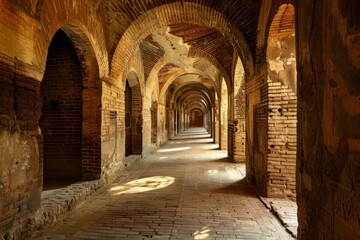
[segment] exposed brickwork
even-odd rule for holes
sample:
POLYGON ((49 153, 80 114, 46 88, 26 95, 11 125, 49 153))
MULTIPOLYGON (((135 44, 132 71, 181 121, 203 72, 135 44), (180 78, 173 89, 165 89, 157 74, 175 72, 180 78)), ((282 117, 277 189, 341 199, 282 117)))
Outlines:
POLYGON ((141 113, 142 111, 142 98, 139 84, 131 88, 127 83, 125 94, 125 117, 126 125, 125 123, 126 131, 126 151, 125 155, 127 156, 133 154, 137 155, 142 154, 142 133, 143 129, 142 124, 143 122, 141 113))
POLYGON ((131 117, 132 133, 132 150, 133 154, 139 155, 142 154, 143 150, 143 128, 142 109, 143 105, 142 104, 142 97, 141 92, 140 85, 137 85, 132 88, 132 112, 131 117))
POLYGON ((43 80, 41 84, 42 110, 42 114, 40 124, 43 136, 43 145, 44 177, 45 181, 51 179, 70 179, 77 180, 81 178, 81 154, 82 132, 82 79, 81 68, 77 54, 71 42, 64 32, 59 31, 55 36, 50 45, 46 69, 43 80))
POLYGON ((151 142, 153 143, 157 143, 158 124, 158 116, 157 118, 158 112, 157 104, 156 102, 152 102, 152 105, 150 110, 151 114, 151 130, 152 128, 151 135, 151 142))
POLYGON ((269 83, 268 92, 268 98, 269 102, 268 109, 268 140, 267 161, 268 167, 267 171, 268 177, 268 186, 267 195, 270 197, 282 197, 286 196, 295 199, 296 193, 296 179, 295 175, 296 167, 296 150, 297 104, 297 98, 292 89, 279 83, 269 83))
POLYGON ((124 92, 104 81, 103 80, 102 89, 102 121, 101 128, 102 126, 101 135, 101 160, 102 164, 101 169, 102 178, 108 181, 114 177, 116 172, 124 168, 125 150, 125 123, 125 99, 124 92))
MULTIPOLYGON (((99 178, 105 183, 112 180, 124 166, 126 130, 125 125, 125 104, 130 102, 136 114, 131 113, 130 122, 133 151, 135 146, 143 154, 148 154, 170 137, 179 134, 190 125, 189 113, 196 108, 209 113, 207 121, 215 142, 229 148, 230 160, 245 158, 243 145, 246 151, 247 180, 256 185, 261 194, 269 196, 295 198, 295 172, 297 176, 297 196, 299 223, 298 239, 360 239, 359 184, 359 91, 359 34, 358 1, 313 1, 278 0, 170 1, 165 0, 143 1, 78 1, 70 0, 54 1, 46 0, 42 1, 0 0, 0 8, 0 235, 19 227, 26 230, 40 205, 43 174, 43 157, 47 159, 48 130, 44 130, 44 144, 39 125, 41 110, 40 84, 44 75, 50 43, 58 29, 62 29, 70 39, 74 55, 77 55, 80 78, 77 98, 80 120, 77 125, 77 152, 80 156, 79 173, 85 179, 99 178), (178 94, 185 96, 188 92, 193 98, 173 97, 168 103, 166 93, 171 84, 176 89, 195 83, 202 84, 209 93, 204 97, 190 93, 189 89, 178 94), (235 91, 237 74, 234 58, 240 58, 244 65, 246 88, 240 87, 244 92, 235 91), (220 92, 223 77, 229 87, 229 120, 225 116, 224 97, 214 95, 220 92), (131 83, 133 99, 125 101, 125 81, 136 71, 138 84, 131 83), (152 37, 163 30, 163 42, 152 37), (166 32, 168 26, 173 27, 174 36, 166 32), (299 83, 295 83, 297 67, 299 83), (295 96, 298 91, 298 103, 295 96)), ((58 82, 59 86, 65 86, 74 75, 70 75, 58 82)), ((49 101, 47 106, 59 106, 59 102, 49 101)), ((58 72, 67 70, 61 63, 58 72)), ((56 89, 52 88, 45 93, 52 94, 56 89)))
POLYGON ((41 148, 41 138, 37 124, 40 114, 40 83, 32 77, 40 75, 34 68, 15 59, 10 59, 5 56, 0 56, 0 63, 0 153, 1 157, 0 164, 0 233, 5 232, 12 228, 23 224, 40 205, 40 193, 42 185, 42 177, 40 161, 39 160, 42 153, 41 148))
POLYGON ((132 91, 130 87, 128 82, 126 83, 125 96, 125 132, 126 130, 125 142, 126 146, 125 147, 125 156, 128 156, 132 154, 132 108, 132 91))
POLYGON ((229 157, 231 161, 236 162, 245 162, 246 160, 245 148, 246 144, 246 129, 245 125, 246 115, 246 86, 243 65, 240 58, 235 58, 236 64, 234 76, 233 90, 231 94, 231 100, 234 102, 229 104, 230 108, 233 107, 233 109, 230 109, 229 124, 229 148, 229 157))
POLYGON ((112 62, 113 68, 111 74, 112 78, 120 78, 124 68, 124 62, 127 62, 134 47, 134 43, 139 43, 147 37, 151 33, 155 31, 159 28, 180 22, 191 22, 215 28, 223 35, 228 38, 244 62, 246 75, 253 74, 252 55, 249 51, 248 45, 244 42, 242 34, 233 28, 234 26, 225 22, 227 21, 223 19, 223 15, 218 12, 204 6, 197 8, 197 4, 187 2, 182 5, 178 3, 164 5, 150 10, 141 16, 129 26, 117 46, 114 52, 113 63, 112 62), (147 28, 142 28, 140 25, 146 22, 147 28), (191 8, 193 11, 186 11, 187 8, 191 8), (154 14, 159 18, 153 18, 154 14), (207 16, 212 16, 212 18, 205 17, 207 16), (142 31, 138 31, 138 29, 143 29, 142 31), (172 15, 171 12, 177 13, 172 15))

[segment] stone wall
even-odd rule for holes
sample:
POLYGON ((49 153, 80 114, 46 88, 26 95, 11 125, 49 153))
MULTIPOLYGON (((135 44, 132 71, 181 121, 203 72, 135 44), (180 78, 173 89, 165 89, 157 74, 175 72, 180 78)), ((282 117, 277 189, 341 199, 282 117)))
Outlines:
POLYGON ((132 110, 131 119, 132 149, 132 153, 137 155, 141 155, 143 152, 143 127, 142 106, 142 98, 140 86, 139 84, 132 88, 132 110))
POLYGON ((359 176, 360 168, 360 134, 359 130, 360 108, 359 104, 360 90, 359 80, 360 72, 360 20, 358 10, 360 6, 360 2, 355 0, 345 2, 338 0, 329 2, 321 0, 297 1, 298 17, 298 79, 300 88, 298 102, 299 108, 297 167, 297 195, 299 228, 298 239, 360 239, 360 180, 359 176))
POLYGON ((259 103, 254 106, 254 128, 253 132, 254 136, 253 141, 253 158, 252 169, 254 173, 254 178, 252 183, 256 185, 256 188, 259 194, 263 196, 268 196, 268 179, 269 181, 268 172, 268 159, 267 155, 268 141, 268 116, 267 109, 268 107, 266 103, 259 103))

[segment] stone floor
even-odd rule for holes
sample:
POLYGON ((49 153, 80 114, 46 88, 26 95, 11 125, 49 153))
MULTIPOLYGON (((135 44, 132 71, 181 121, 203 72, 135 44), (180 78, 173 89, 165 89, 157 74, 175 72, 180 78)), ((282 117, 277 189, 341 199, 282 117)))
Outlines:
POLYGON ((297 206, 296 202, 286 199, 267 198, 261 197, 261 201, 265 204, 267 208, 271 210, 284 226, 291 235, 296 238, 297 236, 298 223, 297 214, 297 206))
POLYGON ((247 185, 244 178, 246 167, 242 164, 227 163, 225 151, 217 150, 218 145, 212 144, 208 134, 201 129, 191 129, 166 143, 152 155, 137 161, 129 168, 129 172, 106 188, 90 197, 67 217, 37 234, 33 239, 279 239, 284 240, 293 238, 268 209, 264 206, 255 193, 247 185))

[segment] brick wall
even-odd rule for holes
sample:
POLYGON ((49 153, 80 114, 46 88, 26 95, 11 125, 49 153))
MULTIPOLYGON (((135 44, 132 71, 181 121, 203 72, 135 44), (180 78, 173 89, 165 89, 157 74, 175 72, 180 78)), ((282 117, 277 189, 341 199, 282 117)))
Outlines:
POLYGON ((41 85, 42 109, 42 115, 40 125, 42 130, 43 138, 44 179, 71 179, 76 180, 81 178, 81 154, 82 132, 82 79, 80 63, 76 52, 70 40, 65 33, 60 30, 54 37, 49 48, 46 70, 41 85))
POLYGON ((15 59, 0 55, 0 154, 1 158, 0 163, 0 233, 5 232, 11 228, 19 226, 25 222, 31 215, 36 210, 40 207, 40 195, 42 186, 41 155, 41 137, 39 132, 37 123, 40 115, 40 82, 34 78, 40 75, 33 67, 25 64, 15 59))
POLYGON ((278 82, 274 83, 269 83, 268 92, 268 116, 268 149, 267 153, 268 169, 268 197, 288 197, 295 200, 296 192, 296 150, 297 104, 297 98, 290 87, 285 86, 278 82))
POLYGON ((139 84, 132 88, 132 112, 131 116, 132 132, 132 150, 133 154, 138 154, 136 155, 142 154, 143 150, 143 130, 142 103, 142 98, 140 86, 139 84))
MULTIPOLYGON (((235 120, 233 121, 234 127, 233 131, 234 131, 233 135, 234 135, 233 139, 234 143, 233 144, 234 152, 233 157, 233 161, 238 162, 245 162, 245 143, 246 141, 245 128, 246 106, 245 101, 246 103, 245 82, 243 78, 242 81, 238 84, 240 85, 236 95, 234 97, 234 118, 235 120)), ((244 78, 244 76, 241 77, 244 78)))
POLYGON ((157 107, 157 102, 152 102, 151 110, 151 130, 152 128, 151 135, 151 142, 153 143, 157 143, 157 131, 158 133, 157 124, 158 116, 157 118, 158 110, 157 112, 158 105, 157 107))
POLYGON ((106 181, 113 179, 113 178, 118 171, 124 167, 125 146, 125 100, 124 91, 116 87, 111 82, 103 81, 102 86, 102 109, 101 116, 102 114, 101 128, 101 170, 102 178, 106 181))
POLYGON ((254 113, 254 140, 253 159, 249 166, 253 166, 252 171, 254 172, 255 180, 259 193, 268 197, 287 197, 294 200, 296 196, 296 127, 297 121, 296 117, 297 105, 297 98, 290 87, 282 85, 280 82, 269 82, 268 85, 261 88, 261 97, 262 103, 255 106, 254 113))
POLYGON ((128 156, 132 154, 132 108, 132 92, 128 82, 126 83, 125 96, 125 132, 126 130, 125 142, 126 146, 125 147, 125 156, 128 156))

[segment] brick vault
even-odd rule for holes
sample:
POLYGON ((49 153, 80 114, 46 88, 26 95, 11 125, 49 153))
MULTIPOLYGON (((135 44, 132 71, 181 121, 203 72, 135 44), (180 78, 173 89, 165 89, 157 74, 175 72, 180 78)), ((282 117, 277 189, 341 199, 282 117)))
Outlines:
POLYGON ((246 164, 246 182, 253 186, 261 196, 295 201, 298 206, 298 239, 360 239, 360 36, 359 1, 289 0, 208 0, 183 1, 153 0, 149 1, 53 0, 0 0, 0 236, 6 239, 16 239, 31 235, 39 226, 34 223, 43 209, 43 191, 82 181, 97 181, 96 189, 107 185, 120 175, 130 159, 136 161, 151 154, 162 145, 192 127, 205 128, 219 148, 227 152, 229 162, 246 164))

